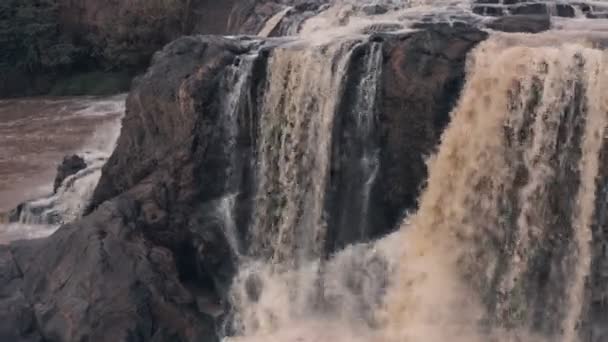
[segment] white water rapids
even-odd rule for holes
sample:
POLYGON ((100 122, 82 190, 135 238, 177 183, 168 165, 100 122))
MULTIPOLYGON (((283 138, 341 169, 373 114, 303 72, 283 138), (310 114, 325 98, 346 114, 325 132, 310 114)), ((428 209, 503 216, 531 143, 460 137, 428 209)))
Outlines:
POLYGON ((6 100, 0 100, 0 243, 6 243, 16 239, 35 238, 49 235, 62 223, 67 223, 81 215, 94 189, 101 174, 101 168, 113 150, 120 131, 120 121, 124 113, 125 95, 103 98, 84 97, 64 98, 37 98, 6 100), (63 155, 76 154, 85 159, 86 168, 65 179, 56 194, 52 194, 53 179, 57 165, 61 162, 63 155), (14 223, 9 221, 10 211, 23 201, 27 201, 14 223))

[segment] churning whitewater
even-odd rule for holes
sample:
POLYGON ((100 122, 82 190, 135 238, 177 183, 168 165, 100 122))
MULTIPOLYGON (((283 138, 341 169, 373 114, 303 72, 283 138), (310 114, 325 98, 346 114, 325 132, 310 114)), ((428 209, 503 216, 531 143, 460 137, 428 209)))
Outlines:
MULTIPOLYGON (((410 19, 436 10, 427 3, 395 2, 397 10, 373 19, 345 12, 343 3, 299 24, 300 36, 289 49, 277 48, 271 53, 261 109, 256 169, 253 226, 248 250, 239 250, 239 270, 230 292, 231 311, 223 330, 226 341, 393 341, 398 342, 543 341, 575 342, 587 339, 580 331, 589 313, 587 283, 591 271, 593 227, 602 183, 598 180, 601 154, 606 153, 608 55, 592 38, 605 38, 604 34, 580 31, 584 24, 557 23, 563 29, 536 35, 493 33, 469 55, 466 84, 436 153, 428 158, 429 178, 419 202, 419 210, 405 218, 398 231, 375 242, 351 245, 327 259, 324 252, 328 224, 324 210, 332 149, 332 128, 345 93, 346 77, 357 77, 355 95, 350 105, 359 141, 351 152, 360 162, 349 171, 355 181, 347 219, 352 229, 364 232, 372 187, 379 163, 375 146, 376 99, 383 68, 383 46, 360 31, 374 21, 399 22, 401 32, 406 31, 410 19), (353 15, 349 24, 335 24, 341 15, 353 15), (547 271, 537 270, 540 262, 550 266, 547 271)), ((462 14, 466 1, 436 2, 449 15, 462 14)), ((289 12, 290 7, 270 18, 260 35, 268 36, 289 12)))

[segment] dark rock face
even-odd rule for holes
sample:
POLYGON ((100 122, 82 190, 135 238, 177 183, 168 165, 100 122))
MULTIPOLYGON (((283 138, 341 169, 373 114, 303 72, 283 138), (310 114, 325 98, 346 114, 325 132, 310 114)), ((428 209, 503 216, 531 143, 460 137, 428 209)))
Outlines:
POLYGON ((17 265, 9 248, 4 246, 0 246, 0 340, 5 341, 43 341, 37 329, 35 317, 33 308, 25 298, 23 290, 23 274, 17 265))
MULTIPOLYGON (((222 149, 220 127, 222 99, 228 96, 220 81, 225 68, 247 52, 253 42, 206 37, 187 37, 174 42, 155 57, 155 64, 138 83, 128 100, 127 113, 116 151, 104 168, 103 174, 92 201, 92 208, 144 182, 155 199, 147 199, 158 230, 148 232, 159 240, 180 247, 183 243, 180 232, 199 220, 192 212, 206 212, 213 209, 212 203, 226 194, 221 181, 229 158, 222 149)), ((330 204, 328 211, 335 230, 329 233, 328 252, 352 242, 378 237, 392 230, 405 210, 415 208, 418 194, 426 175, 425 156, 431 153, 438 142, 442 129, 449 119, 449 113, 459 94, 464 78, 464 65, 467 53, 478 43, 486 38, 486 34, 471 28, 455 29, 440 26, 384 43, 385 72, 381 83, 378 138, 380 165, 378 179, 372 191, 374 208, 370 208, 370 229, 365 236, 353 236, 350 221, 338 218, 349 209, 330 204)), ((237 221, 244 227, 250 225, 251 189, 241 189, 237 202, 237 221)), ((258 93, 262 91, 266 58, 263 53, 257 60, 250 92, 253 104, 261 102, 258 93)), ((343 203, 351 186, 340 171, 335 171, 331 182, 333 202, 343 203)), ((237 154, 245 160, 252 159, 256 137, 242 133, 237 154)), ((258 114, 256 106, 245 108, 242 114, 253 118, 240 120, 240 132, 250 132, 258 114)), ((338 146, 333 168, 348 171, 350 162, 341 153, 347 150, 338 146)), ((342 147, 353 143, 337 137, 347 134, 348 122, 337 123, 336 140, 342 147)), ((252 183, 253 169, 241 168, 244 184, 252 183)), ((341 112, 349 112, 349 107, 342 107, 341 112)), ((351 70, 349 76, 355 75, 357 71, 351 70)))
POLYGON ((499 18, 487 24, 487 27, 498 31, 511 32, 539 33, 550 29, 551 25, 551 20, 549 15, 516 15, 514 16, 510 16, 499 18))
POLYGON ((235 61, 238 54, 246 52, 246 45, 236 40, 214 37, 187 37, 175 41, 155 56, 153 67, 138 81, 127 102, 127 112, 116 150, 104 168, 103 174, 92 200, 93 207, 124 192, 129 192, 141 205, 146 224, 146 234, 151 240, 183 255, 178 261, 183 264, 189 280, 197 281, 199 276, 204 278, 210 276, 203 270, 212 271, 218 292, 223 292, 231 274, 231 254, 222 236, 213 231, 214 227, 210 227, 200 234, 200 215, 205 216, 205 203, 221 194, 221 189, 217 189, 222 160, 217 139, 217 121, 222 114, 221 99, 226 98, 226 89, 220 85, 222 70, 235 61), (217 256, 213 261, 196 259, 197 254, 206 255, 210 250, 217 256), (204 243, 211 238, 214 243, 204 243))
POLYGON ((83 158, 77 155, 70 156, 65 156, 62 162, 58 167, 56 176, 54 181, 53 192, 56 193, 58 189, 66 178, 77 173, 77 172, 86 168, 87 166, 83 158))
POLYGON ((173 254, 166 249, 149 244, 137 223, 142 210, 132 200, 120 199, 103 206, 89 217, 74 225, 66 225, 50 238, 42 240, 21 242, 0 250, 0 268, 3 272, 0 281, 0 315, 3 319, 0 325, 0 337, 9 341, 214 341, 213 322, 211 317, 197 309, 195 296, 182 285, 173 254))
POLYGON ((465 74, 465 63, 467 54, 474 46, 487 37, 485 33, 467 28, 451 28, 441 25, 431 30, 420 32, 399 41, 389 42, 385 45, 386 63, 383 75, 383 93, 381 112, 381 159, 380 182, 374 192, 376 198, 373 202, 381 203, 382 213, 378 216, 386 218, 389 225, 396 223, 405 208, 413 209, 427 174, 425 160, 434 150, 438 143, 442 132, 449 119, 450 112, 459 97, 465 74))

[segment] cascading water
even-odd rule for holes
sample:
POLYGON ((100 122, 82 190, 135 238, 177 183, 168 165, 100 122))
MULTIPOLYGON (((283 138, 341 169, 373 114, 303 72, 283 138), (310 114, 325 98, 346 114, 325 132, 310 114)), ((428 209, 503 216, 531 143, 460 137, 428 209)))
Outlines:
MULTIPOLYGON (((279 47, 273 51, 268 63, 269 74, 260 113, 256 176, 256 192, 249 250, 242 262, 231 292, 232 303, 235 307, 233 326, 239 334, 266 334, 281 326, 304 319, 320 323, 313 315, 322 311, 330 311, 343 316, 365 318, 371 325, 375 320, 369 313, 371 308, 378 304, 384 287, 378 279, 387 277, 389 267, 381 253, 372 246, 353 246, 332 264, 326 265, 320 259, 325 253, 326 236, 325 197, 328 186, 334 120, 339 109, 347 104, 342 103, 346 89, 348 71, 358 69, 352 63, 354 53, 363 53, 364 65, 357 74, 361 77, 354 81, 355 103, 348 103, 348 118, 358 139, 351 152, 354 168, 348 178, 353 180, 353 204, 364 216, 368 205, 369 193, 378 169, 377 151, 373 139, 375 132, 375 105, 382 62, 382 44, 353 39, 331 45, 279 47), (357 269, 365 270, 360 274, 347 274, 357 269)), ((356 229, 365 230, 365 223, 361 221, 356 229)))
POLYGON ((431 161, 428 186, 420 202, 420 208, 403 235, 404 252, 400 259, 400 276, 387 299, 390 337, 396 340, 459 341, 513 340, 578 341, 576 330, 584 310, 585 280, 590 270, 590 242, 599 154, 604 142, 608 107, 600 94, 607 81, 605 52, 582 46, 563 43, 543 47, 546 36, 528 43, 523 37, 513 46, 507 45, 508 38, 496 37, 478 47, 472 62, 468 82, 450 125, 444 134, 439 154, 431 161), (548 260, 547 270, 534 269, 543 260, 548 260), (483 320, 487 321, 489 333, 482 333, 483 320))
MULTIPOLYGON (((375 242, 347 246, 344 250, 327 258, 325 246, 330 225, 341 225, 358 232, 357 242, 365 239, 371 189, 376 178, 379 162, 375 143, 378 82, 382 74, 383 42, 370 42, 361 32, 373 19, 357 18, 320 38, 321 29, 338 20, 331 15, 342 12, 330 9, 305 23, 299 41, 273 49, 268 64, 268 74, 259 116, 255 161, 256 187, 248 249, 241 261, 230 294, 230 341, 487 341, 582 341, 589 337, 581 331, 589 311, 589 278, 592 272, 594 228, 598 204, 600 156, 605 146, 608 104, 602 91, 608 86, 607 53, 592 43, 582 43, 589 34, 553 31, 535 36, 495 33, 469 57, 467 82, 436 155, 429 159, 429 179, 417 212, 406 219, 398 231, 375 242), (338 120, 349 122, 358 139, 340 151, 341 158, 357 162, 352 170, 344 171, 349 189, 337 214, 328 212, 329 191, 332 187, 332 148, 338 138, 333 130, 338 120), (352 62, 359 49, 366 56, 352 62), (346 101, 350 109, 340 110, 346 101)), ((380 16, 408 23, 421 12, 416 9, 380 16)), ((288 14, 287 10, 273 18, 272 29, 288 14)), ((455 1, 451 13, 460 13, 463 1, 455 1)))
POLYGON ((335 45, 309 49, 303 48, 277 48, 269 60, 268 86, 262 106, 259 139, 257 189, 251 247, 253 255, 268 253, 272 261, 290 267, 298 266, 299 262, 313 259, 322 254, 324 235, 323 209, 330 155, 331 134, 334 116, 341 96, 345 70, 355 41, 346 41, 335 45))
POLYGON ((240 61, 239 65, 231 69, 226 80, 232 87, 230 95, 225 104, 224 113, 224 118, 226 121, 221 126, 226 128, 224 145, 230 156, 229 167, 225 168, 226 172, 224 185, 226 194, 219 202, 218 210, 222 219, 225 233, 228 241, 235 255, 240 255, 241 251, 240 243, 236 227, 234 210, 241 181, 239 171, 242 167, 239 163, 240 156, 235 154, 239 131, 239 113, 243 110, 241 107, 245 101, 247 91, 250 86, 252 72, 257 56, 255 55, 244 56, 240 61))
POLYGON ((349 168, 350 175, 354 180, 348 187, 345 201, 349 202, 348 198, 353 202, 348 210, 343 210, 344 216, 340 225, 349 226, 357 232, 356 240, 363 240, 367 235, 368 216, 370 204, 372 187, 377 176, 379 168, 379 148, 375 139, 377 120, 377 107, 378 85, 382 70, 382 43, 371 43, 362 62, 360 74, 362 75, 356 89, 353 108, 355 132, 357 141, 351 152, 358 161, 359 167, 349 168))
MULTIPOLYGON (((23 122, 23 125, 35 135, 49 134, 46 126, 59 125, 57 131, 66 130, 65 137, 49 137, 46 146, 38 146, 30 134, 23 134, 19 143, 26 147, 25 158, 43 158, 46 153, 55 158, 52 162, 56 163, 61 153, 75 153, 81 156, 87 167, 65 178, 54 192, 37 194, 37 198, 19 204, 17 208, 6 214, 5 222, 0 222, 0 242, 2 243, 17 239, 42 237, 53 233, 59 225, 73 221, 83 214, 101 175, 101 169, 112 152, 120 131, 120 120, 124 112, 124 94, 106 99, 80 98, 58 100, 29 100, 15 101, 7 105, 7 110, 13 110, 20 113, 20 106, 31 106, 42 113, 33 113, 41 117, 34 118, 40 121, 40 128, 31 123, 23 122), (61 139, 84 146, 79 149, 64 142, 61 139), (30 157, 27 148, 32 148, 30 157), (86 138, 81 137, 86 134, 86 138)), ((20 124, 10 121, 6 123, 9 128, 18 132, 20 124)), ((8 163, 8 171, 15 167, 8 163)), ((27 189, 20 188, 20 192, 27 193, 27 189)), ((28 111, 21 115, 29 115, 28 111)))

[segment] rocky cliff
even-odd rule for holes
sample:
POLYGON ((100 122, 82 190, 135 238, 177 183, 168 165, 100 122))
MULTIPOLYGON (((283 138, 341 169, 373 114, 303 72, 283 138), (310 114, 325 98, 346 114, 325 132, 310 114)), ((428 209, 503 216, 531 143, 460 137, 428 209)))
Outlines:
MULTIPOLYGON (((235 253, 225 234, 225 221, 217 218, 220 201, 235 192, 234 214, 243 251, 248 249, 255 192, 253 188, 260 141, 261 103, 267 91, 270 59, 279 51, 294 49, 281 41, 207 36, 193 36, 178 39, 156 54, 148 72, 137 80, 127 102, 127 112, 118 146, 106 166, 94 197, 90 214, 80 221, 64 226, 50 238, 16 243, 2 249, 2 264, 5 270, 0 287, 6 295, 0 302, 0 337, 14 341, 44 340, 65 341, 87 340, 94 341, 210 341, 215 339, 212 317, 222 312, 228 287, 235 270, 235 253), (230 107, 235 73, 254 54, 238 108, 230 107), (226 120, 229 110, 235 110, 238 133, 232 146, 226 120), (230 188, 222 179, 236 173, 237 190, 230 188), (233 152, 245 163, 239 166, 230 164, 233 152)), ((384 70, 378 84, 377 127, 369 138, 377 147, 379 161, 376 180, 370 195, 374 203, 365 216, 370 228, 362 233, 354 231, 348 213, 358 203, 348 202, 354 188, 362 186, 353 170, 358 167, 360 154, 350 148, 360 143, 355 140, 354 106, 346 99, 353 96, 363 72, 358 66, 366 56, 366 44, 354 51, 346 76, 343 102, 337 106, 336 121, 332 135, 331 177, 327 186, 327 210, 331 224, 325 252, 329 254, 349 243, 371 239, 392 230, 404 211, 415 206, 415 200, 426 175, 424 157, 433 151, 463 82, 465 56, 486 34, 470 27, 454 28, 440 25, 413 33, 378 38, 367 44, 378 44, 384 70)))

